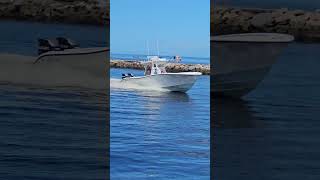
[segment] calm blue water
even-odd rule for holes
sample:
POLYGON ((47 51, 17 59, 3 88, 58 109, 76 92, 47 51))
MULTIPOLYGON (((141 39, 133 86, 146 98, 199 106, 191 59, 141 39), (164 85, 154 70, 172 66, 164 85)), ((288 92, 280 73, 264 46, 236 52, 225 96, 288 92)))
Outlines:
MULTIPOLYGON (((23 76, 24 74, 12 74, 6 78, 6 82, 0 82, 0 173, 0 179, 56 179, 73 179, 77 180, 84 179, 106 179, 108 170, 107 147, 107 122, 106 118, 107 108, 107 96, 104 91, 92 89, 78 88, 58 88, 54 86, 54 81, 51 87, 46 87, 35 84, 31 85, 32 82, 25 82, 25 84, 13 85, 10 81, 17 76, 23 76)), ((15 53, 29 55, 34 55, 37 53, 36 44, 36 39, 40 37, 53 37, 62 35, 73 38, 79 42, 84 46, 99 45, 106 44, 107 36, 105 28, 90 26, 81 26, 50 24, 32 23, 8 21, 0 21, 1 32, 0 37, 0 53, 15 53)), ((11 69, 1 68, 9 74, 11 69)), ((4 66, 2 60, 0 57, 0 66, 4 66)))
MULTIPOLYGON (((320 44, 306 44, 294 43, 288 48, 273 67, 270 73, 257 89, 252 92, 242 100, 237 100, 215 99, 212 105, 214 110, 213 119, 215 125, 213 131, 214 132, 212 153, 214 157, 212 170, 215 179, 224 180, 246 180, 251 179, 284 180, 296 180, 307 179, 313 180, 320 179, 320 167, 319 163, 320 159, 320 146, 319 142, 320 134, 320 84, 319 80, 320 74, 319 68, 320 68, 319 54, 320 44)), ((281 8, 315 10, 320 8, 320 1, 314 0, 271 0, 267 1, 245 0, 216 0, 215 3, 230 6, 248 7, 269 8, 281 8)))
POLYGON ((215 125, 213 141, 214 147, 212 150, 214 161, 213 171, 215 175, 215 179, 224 180, 273 179, 290 180, 313 179, 320 179, 320 167, 319 163, 320 159, 320 146, 319 142, 320 136, 320 84, 319 80, 320 74, 320 63, 319 59, 320 55, 320 44, 304 44, 296 43, 291 45, 278 60, 265 80, 252 92, 242 100, 215 99, 213 104, 214 114, 213 120, 215 125))
MULTIPOLYGON (((209 159, 210 157, 210 119, 209 76, 201 76, 191 90, 186 93, 168 93, 153 91, 132 90, 111 88, 110 101, 110 117, 111 135, 110 151, 111 179, 209 179, 210 165, 209 159)), ((126 73, 131 72, 137 75, 142 74, 142 71, 123 69, 111 69, 111 77, 117 78, 121 77, 121 73, 126 73)))
POLYGON ((298 9, 315 10, 320 8, 320 1, 316 0, 270 0, 266 1, 250 0, 215 0, 210 2, 213 4, 229 6, 246 7, 268 8, 281 8, 298 9))

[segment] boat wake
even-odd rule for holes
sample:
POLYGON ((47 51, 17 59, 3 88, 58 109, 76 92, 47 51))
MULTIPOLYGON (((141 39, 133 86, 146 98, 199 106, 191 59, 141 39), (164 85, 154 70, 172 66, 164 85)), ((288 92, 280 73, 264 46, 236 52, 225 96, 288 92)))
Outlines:
POLYGON ((92 69, 96 69, 94 67, 83 68, 85 64, 84 62, 81 62, 82 68, 73 65, 69 62, 65 62, 61 61, 57 62, 46 62, 42 63, 34 64, 35 57, 31 56, 27 56, 11 54, 0 54, 0 84, 9 84, 13 85, 34 86, 57 87, 77 87, 93 89, 106 89, 108 85, 107 84, 106 76, 99 74, 92 73, 92 69))

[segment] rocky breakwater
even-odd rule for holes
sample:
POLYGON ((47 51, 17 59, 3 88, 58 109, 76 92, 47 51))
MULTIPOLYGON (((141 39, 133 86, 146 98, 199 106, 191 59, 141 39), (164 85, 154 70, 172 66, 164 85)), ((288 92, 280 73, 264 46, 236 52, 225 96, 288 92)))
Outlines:
MULTIPOLYGON (((166 67, 166 71, 169 72, 200 72, 205 75, 209 75, 210 73, 210 65, 198 64, 190 64, 172 63, 168 63, 166 67)), ((143 64, 142 64, 138 61, 131 61, 115 60, 111 60, 110 63, 110 67, 113 68, 121 68, 138 69, 143 70, 144 68, 143 64)))
POLYGON ((103 25, 109 23, 109 3, 103 3, 98 0, 38 0, 0 0, 0 18, 5 19, 26 20, 50 22, 80 23, 88 24, 103 25))
POLYGON ((240 8, 218 7, 212 7, 211 10, 211 33, 214 35, 225 34, 238 33, 261 32, 283 33, 290 34, 295 36, 296 40, 307 41, 320 41, 320 10, 312 11, 295 10, 281 9, 248 9, 240 8))

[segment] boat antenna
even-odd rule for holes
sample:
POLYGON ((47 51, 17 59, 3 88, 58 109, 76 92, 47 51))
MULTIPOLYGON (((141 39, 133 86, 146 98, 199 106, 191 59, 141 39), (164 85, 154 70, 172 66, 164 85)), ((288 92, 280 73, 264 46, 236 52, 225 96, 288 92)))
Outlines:
POLYGON ((147 39, 147 56, 149 56, 149 43, 147 39))
POLYGON ((157 39, 157 48, 158 58, 159 56, 159 43, 157 39))

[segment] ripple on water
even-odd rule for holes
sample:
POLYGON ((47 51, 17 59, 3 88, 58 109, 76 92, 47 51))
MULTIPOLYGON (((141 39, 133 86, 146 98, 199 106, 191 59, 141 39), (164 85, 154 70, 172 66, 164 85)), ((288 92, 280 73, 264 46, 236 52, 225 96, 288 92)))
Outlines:
POLYGON ((0 126, 0 155, 1 159, 0 172, 0 176, 9 179, 19 179, 23 178, 36 179, 46 179, 50 178, 55 179, 65 178, 70 179, 92 179, 92 177, 99 179, 104 179, 107 174, 107 160, 106 156, 107 148, 107 143, 105 139, 107 126, 106 115, 106 94, 100 91, 95 92, 84 89, 47 89, 36 87, 29 88, 21 86, 16 86, 2 85, 0 89, 1 102, 0 105, 0 113, 1 117, 0 126))
MULTIPOLYGON (((158 179, 183 178, 187 177, 191 179, 197 178, 209 179, 209 117, 209 76, 202 76, 188 93, 174 93, 154 91, 146 91, 111 88, 110 104, 111 108, 111 178, 130 178, 141 179, 154 178, 158 179)), ((111 69, 111 76, 114 77, 126 70, 111 69)), ((136 74, 140 72, 133 72, 136 74)))
POLYGON ((289 47, 279 59, 263 82, 252 92, 241 100, 236 100, 216 99, 213 104, 214 110, 213 119, 215 124, 213 140, 214 144, 212 151, 214 155, 213 168, 215 178, 223 180, 226 179, 290 179, 320 179, 319 166, 318 162, 320 158, 318 154, 320 147, 318 140, 320 136, 320 123, 319 119, 320 115, 318 109, 320 109, 320 86, 319 82, 315 80, 319 75, 319 44, 291 44, 289 47))

